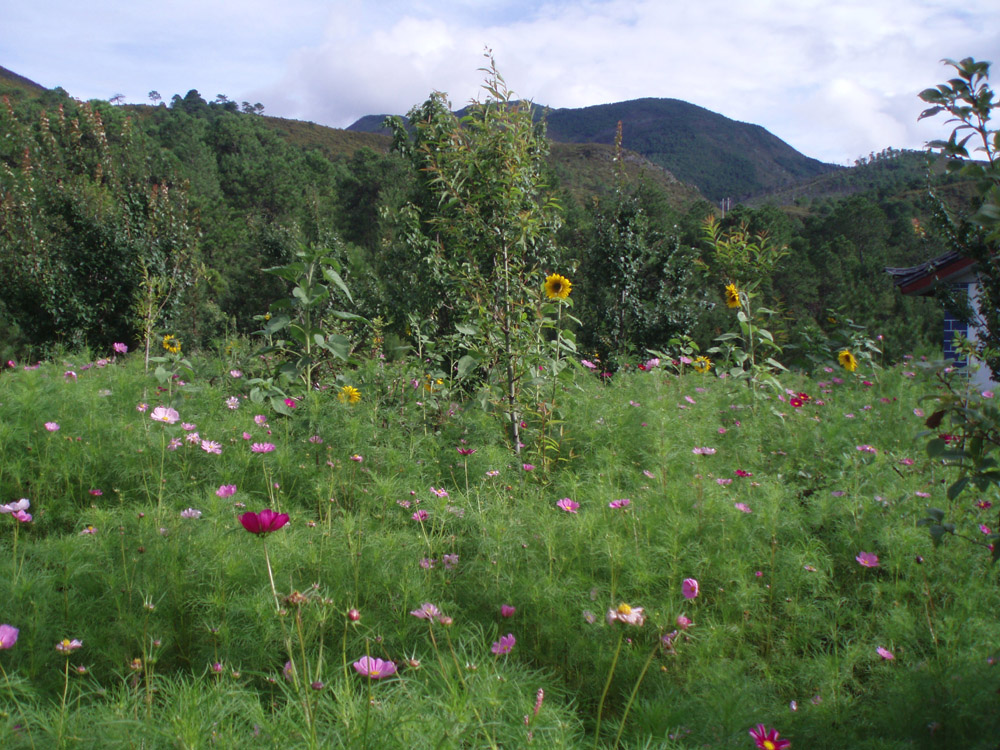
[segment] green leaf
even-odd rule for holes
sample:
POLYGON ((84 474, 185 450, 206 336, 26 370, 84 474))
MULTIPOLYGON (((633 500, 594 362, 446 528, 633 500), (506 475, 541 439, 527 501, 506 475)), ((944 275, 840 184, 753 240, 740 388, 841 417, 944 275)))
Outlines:
POLYGON ((470 355, 466 354, 459 359, 457 366, 456 377, 459 379, 463 379, 477 368, 480 363, 478 359, 470 355))
POLYGON ((323 274, 326 279, 337 286, 344 294, 353 305, 354 301, 350 293, 348 288, 339 273, 331 267, 323 267, 323 274))
POLYGON ((953 500, 958 497, 968 484, 969 482, 969 477, 965 476, 960 478, 950 486, 947 491, 947 497, 949 500, 953 500))
POLYGON ((458 323, 455 327, 458 332, 465 335, 474 336, 480 336, 480 329, 476 325, 468 323, 458 323))

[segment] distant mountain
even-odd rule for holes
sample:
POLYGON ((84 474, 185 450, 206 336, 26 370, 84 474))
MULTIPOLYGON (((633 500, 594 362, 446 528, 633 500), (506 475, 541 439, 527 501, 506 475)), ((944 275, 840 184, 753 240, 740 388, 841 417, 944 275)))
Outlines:
MULTIPOLYGON (((623 145, 673 174, 678 180, 697 186, 704 196, 714 201, 729 197, 735 201, 842 169, 803 155, 762 127, 736 121, 698 106, 674 99, 645 98, 630 101, 573 109, 556 109, 546 111, 548 135, 554 142, 613 144, 618 121, 623 123, 623 145)), ((349 125, 348 131, 381 132, 384 115, 368 115, 349 125)))
POLYGON ((47 90, 42 86, 1 66, 0 67, 0 90, 5 91, 10 90, 21 91, 32 94, 41 94, 47 90))

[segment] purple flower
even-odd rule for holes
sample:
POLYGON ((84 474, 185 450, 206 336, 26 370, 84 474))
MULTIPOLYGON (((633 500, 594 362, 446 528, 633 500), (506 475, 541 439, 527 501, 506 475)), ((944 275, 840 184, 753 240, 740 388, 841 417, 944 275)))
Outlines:
POLYGON ((631 503, 630 499, 626 498, 618 499, 609 502, 608 507, 614 509, 618 509, 628 507, 631 503))
POLYGON ((879 560, 877 554, 861 551, 856 557, 857 562, 864 567, 874 568, 879 566, 879 560))
POLYGON ((865 452, 873 454, 877 453, 876 449, 873 446, 866 444, 856 446, 856 449, 861 452, 865 452))
POLYGON ((455 554, 444 554, 442 557, 442 562, 446 570, 450 570, 457 564, 459 559, 459 555, 455 554))
POLYGON ((14 519, 22 523, 30 523, 32 520, 32 515, 23 510, 17 510, 11 515, 14 519))
POLYGON ((425 619, 432 620, 441 616, 440 610, 434 605, 430 603, 423 603, 419 609, 413 610, 409 614, 420 619, 425 619))
POLYGON ((373 679, 380 679, 391 675, 397 673, 397 668, 393 662, 375 658, 366 655, 361 657, 358 661, 354 662, 353 666, 360 675, 373 679))
POLYGON ((257 513, 249 512, 245 513, 239 517, 241 523, 248 532, 258 535, 261 535, 275 531, 284 526, 289 520, 289 515, 282 513, 277 513, 270 509, 265 509, 257 513))
POLYGON ((465 448, 457 447, 456 449, 459 454, 463 456, 468 456, 474 454, 476 451, 476 449, 470 448, 465 448))
POLYGON ((200 444, 201 448, 205 451, 211 454, 221 454, 222 450, 221 444, 215 441, 206 440, 202 439, 200 444))
POLYGON ((274 444, 270 443, 253 443, 251 446, 251 451, 254 453, 268 453, 273 452, 275 448, 274 444))
POLYGON ((7 624, 2 624, 0 627, 0 649, 6 650, 12 648, 18 639, 19 629, 7 624))
POLYGON ((492 653, 499 655, 509 654, 515 644, 516 640, 512 633, 508 633, 507 635, 501 637, 498 641, 493 643, 491 649, 492 653))
POLYGON ((697 597, 699 593, 699 585, 697 580, 692 578, 686 578, 682 584, 682 592, 685 599, 693 599, 697 597))
POLYGON ((119 354, 124 354, 128 352, 128 346, 124 343, 118 342, 113 343, 113 351, 119 354))
POLYGON ((174 408, 159 406, 154 408, 150 416, 151 419, 168 424, 174 424, 180 419, 179 414, 174 408))
POLYGON ((237 490, 236 485, 230 484, 226 485, 220 485, 215 494, 220 498, 227 498, 232 496, 237 490))
POLYGON ((523 470, 527 472, 533 471, 535 468, 535 466, 529 463, 523 463, 522 466, 523 470))
POLYGON ((566 512, 576 514, 580 504, 568 498, 561 498, 555 505, 566 512))
POLYGON ((424 521, 428 518, 428 514, 425 510, 421 509, 411 515, 412 520, 420 522, 424 521))
POLYGON ((430 492, 436 496, 442 498, 449 497, 448 493, 445 489, 441 488, 437 489, 432 486, 430 488, 430 492))
POLYGON ((516 608, 510 605, 504 604, 501 607, 501 616, 505 618, 509 618, 513 616, 516 612, 516 608))

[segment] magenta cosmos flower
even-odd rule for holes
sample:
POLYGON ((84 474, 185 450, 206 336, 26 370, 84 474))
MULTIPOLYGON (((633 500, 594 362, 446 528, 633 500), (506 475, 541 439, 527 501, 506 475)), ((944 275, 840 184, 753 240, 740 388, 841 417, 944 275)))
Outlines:
POLYGON ((682 592, 685 599, 693 599, 697 597, 699 592, 699 585, 697 580, 692 578, 686 578, 682 584, 682 592))
POLYGON ((53 422, 47 422, 43 424, 47 431, 54 432, 60 430, 60 424, 53 422))
POLYGON ((393 662, 375 658, 366 655, 361 657, 358 661, 354 662, 353 666, 358 673, 370 679, 380 679, 396 673, 397 669, 393 662))
POLYGON ((748 730, 750 735, 755 741, 758 749, 763 750, 783 750, 792 744, 789 740, 779 738, 779 732, 775 729, 768 729, 762 724, 758 724, 755 729, 748 730))
POLYGON ((892 660, 895 658, 893 653, 887 649, 881 646, 876 649, 878 655, 885 660, 892 660))
POLYGON ((879 560, 877 554, 861 551, 856 557, 857 562, 864 567, 873 568, 879 566, 879 560))
POLYGON ((496 655, 504 655, 510 653, 516 643, 516 639, 512 633, 508 633, 507 635, 503 636, 496 642, 492 643, 491 651, 496 655))
POLYGON ((7 624, 2 624, 0 627, 0 649, 11 649, 18 639, 19 629, 7 624))
POLYGON ((158 406, 151 412, 150 417, 152 420, 168 424, 174 424, 180 419, 179 414, 175 409, 168 407, 158 406))
POLYGON ((215 494, 219 497, 224 499, 230 497, 236 493, 237 489, 236 485, 229 484, 227 485, 220 485, 215 494))
POLYGON ((277 513, 270 509, 264 509, 258 513, 248 512, 241 515, 239 519, 244 528, 251 533, 261 535, 275 531, 284 526, 289 520, 289 515, 282 513, 277 513))
POLYGON ((274 444, 270 443, 253 443, 251 446, 251 451, 254 453, 266 453, 273 452, 275 448, 274 444))
POLYGON ((561 498, 556 504, 556 506, 566 512, 576 514, 580 504, 568 498, 561 498))
POLYGON ((501 607, 501 616, 505 618, 509 618, 513 616, 516 612, 516 608, 512 606, 504 603, 501 607))

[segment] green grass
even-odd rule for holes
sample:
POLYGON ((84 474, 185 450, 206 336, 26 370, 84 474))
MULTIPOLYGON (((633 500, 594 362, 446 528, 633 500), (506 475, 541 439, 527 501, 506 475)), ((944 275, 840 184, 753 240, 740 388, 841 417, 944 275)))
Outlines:
POLYGON ((744 386, 711 376, 625 371, 606 384, 585 377, 557 396, 563 415, 558 461, 549 472, 530 446, 518 457, 503 444, 498 422, 474 401, 408 384, 424 376, 411 364, 367 364, 350 376, 364 396, 356 407, 337 402, 335 388, 313 393, 287 419, 247 400, 246 379, 228 376, 229 363, 199 357, 193 378, 169 396, 132 356, 85 370, 83 358, 0 372, 0 504, 30 499, 31 524, 0 515, 0 621, 21 629, 16 645, 0 654, 0 747, 527 747, 582 747, 653 748, 753 748, 748 730, 759 723, 775 727, 798 748, 994 748, 1000 727, 998 705, 1000 633, 997 571, 982 548, 951 538, 937 550, 917 522, 929 504, 947 509, 970 537, 997 523, 995 493, 945 499, 946 470, 925 457, 913 408, 934 386, 895 367, 860 377, 841 372, 789 376, 786 386, 813 397, 800 410, 776 399, 752 404, 744 386), (262 540, 244 531, 238 515, 267 507, 289 514, 290 523, 262 540), (397 675, 368 683, 350 665, 365 654, 397 662, 397 675), (605 613, 624 601, 646 611, 642 627, 605 623, 605 613), (183 421, 223 448, 218 456, 184 440, 183 421), (428 601, 453 621, 432 625, 409 614, 428 601), (176 407, 182 421, 166 426, 148 417, 159 405, 176 407), (494 655, 490 646, 508 632, 517 639, 509 655, 494 655), (54 648, 64 637, 84 642, 68 659, 54 648), (695 622, 662 647, 681 613, 695 622), (863 551, 879 555, 879 567, 863 568, 854 558, 863 551), (700 581, 697 599, 681 596, 686 577, 700 581), (622 646, 602 708, 601 697, 622 634, 622 646), (564 496, 580 503, 576 514, 556 508, 564 496), (274 443, 273 453, 252 454, 251 442, 274 443), (265 561, 265 542, 278 596, 276 606, 265 561), (232 498, 215 495, 226 483, 238 486, 232 498), (200 519, 181 518, 186 507, 202 511, 200 519), (297 679, 282 675, 291 660, 297 679))

